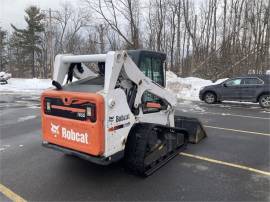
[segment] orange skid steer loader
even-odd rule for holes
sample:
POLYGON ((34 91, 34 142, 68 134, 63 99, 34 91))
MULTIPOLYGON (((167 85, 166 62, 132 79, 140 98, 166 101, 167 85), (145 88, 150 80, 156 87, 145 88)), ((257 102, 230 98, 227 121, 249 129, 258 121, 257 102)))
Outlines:
POLYGON ((41 97, 42 107, 42 132, 43 146, 82 158, 98 164, 106 165, 124 158, 126 168, 138 175, 148 176, 175 156, 186 147, 188 142, 196 143, 207 136, 199 120, 186 117, 176 116, 175 111, 177 101, 175 96, 165 89, 165 63, 166 55, 162 53, 143 50, 134 50, 132 51, 111 51, 106 54, 88 55, 57 55, 55 59, 53 77, 54 89, 43 92, 41 97))

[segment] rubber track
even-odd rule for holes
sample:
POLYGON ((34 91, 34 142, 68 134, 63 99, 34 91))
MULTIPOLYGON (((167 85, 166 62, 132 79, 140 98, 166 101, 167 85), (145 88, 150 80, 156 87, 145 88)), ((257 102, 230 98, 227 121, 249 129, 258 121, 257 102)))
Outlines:
POLYGON ((144 161, 146 150, 146 143, 147 145, 149 135, 151 135, 154 124, 140 124, 133 126, 136 128, 133 128, 128 140, 126 149, 125 158, 125 164, 127 169, 133 173, 142 176, 144 176, 145 169, 144 166, 144 161))
POLYGON ((153 129, 158 126, 155 124, 145 123, 135 124, 134 128, 132 128, 131 133, 128 138, 125 154, 125 165, 128 170, 137 175, 145 177, 150 175, 164 165, 171 159, 176 156, 179 152, 181 150, 185 149, 185 144, 186 146, 187 141, 177 149, 172 153, 167 155, 166 157, 164 156, 157 160, 156 162, 159 162, 152 167, 145 169, 144 164, 145 156, 148 142, 154 132, 153 129))

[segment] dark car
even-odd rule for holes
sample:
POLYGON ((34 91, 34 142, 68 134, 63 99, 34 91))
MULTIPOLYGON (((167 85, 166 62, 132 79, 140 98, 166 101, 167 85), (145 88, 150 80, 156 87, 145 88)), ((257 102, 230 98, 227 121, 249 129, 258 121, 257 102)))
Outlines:
POLYGON ((0 85, 3 85, 8 83, 6 79, 5 78, 1 78, 0 76, 0 85))
POLYGON ((215 85, 207 86, 201 89, 199 95, 200 99, 204 101, 209 104, 220 102, 224 100, 237 101, 246 101, 255 103, 259 102, 260 106, 264 108, 270 108, 270 75, 253 75, 251 76, 245 76, 229 79, 219 84, 215 85))

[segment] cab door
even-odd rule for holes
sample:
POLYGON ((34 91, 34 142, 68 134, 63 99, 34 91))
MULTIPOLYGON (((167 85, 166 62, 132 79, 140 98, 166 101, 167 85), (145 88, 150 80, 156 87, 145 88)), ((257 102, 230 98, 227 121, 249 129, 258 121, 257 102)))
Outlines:
MULTIPOLYGON (((143 56, 140 61, 139 66, 140 69, 145 75, 158 84, 162 86, 165 86, 165 79, 164 72, 165 68, 163 66, 163 61, 161 58, 150 56, 143 56)), ((142 102, 146 102, 159 103, 162 101, 158 97, 150 94, 151 93, 145 92, 142 97, 142 102)))

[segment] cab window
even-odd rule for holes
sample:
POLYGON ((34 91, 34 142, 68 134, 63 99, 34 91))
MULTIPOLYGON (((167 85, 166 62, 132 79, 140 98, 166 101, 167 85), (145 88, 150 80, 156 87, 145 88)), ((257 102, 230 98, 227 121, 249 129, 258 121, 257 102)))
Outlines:
POLYGON ((151 62, 151 58, 147 57, 143 57, 142 62, 141 60, 140 68, 141 70, 147 77, 152 78, 151 62))
POLYGON ((152 113, 157 112, 164 109, 167 109, 167 104, 159 97, 147 91, 146 90, 143 94, 142 99, 142 109, 144 114, 148 113, 152 113))
POLYGON ((162 63, 160 59, 152 58, 152 80, 161 85, 163 84, 163 70, 162 63))

